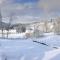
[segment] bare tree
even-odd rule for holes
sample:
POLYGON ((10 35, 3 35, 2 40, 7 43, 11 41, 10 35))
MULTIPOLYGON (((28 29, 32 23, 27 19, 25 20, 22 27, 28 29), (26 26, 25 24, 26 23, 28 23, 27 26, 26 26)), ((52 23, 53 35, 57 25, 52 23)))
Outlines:
POLYGON ((48 21, 46 20, 44 25, 45 27, 45 32, 48 32, 48 26, 47 28, 48 21))
POLYGON ((60 18, 58 18, 55 23, 55 31, 54 32, 58 35, 60 35, 60 18))
POLYGON ((12 26, 13 14, 12 12, 10 15, 10 17, 9 22, 7 28, 6 26, 7 34, 7 39, 9 34, 9 30, 10 30, 12 26))
POLYGON ((3 28, 2 19, 1 8, 0 10, 0 26, 2 33, 2 39, 3 37, 3 28))
POLYGON ((34 24, 34 29, 33 36, 37 38, 39 37, 43 37, 43 33, 40 29, 39 31, 39 27, 40 25, 35 26, 34 24))

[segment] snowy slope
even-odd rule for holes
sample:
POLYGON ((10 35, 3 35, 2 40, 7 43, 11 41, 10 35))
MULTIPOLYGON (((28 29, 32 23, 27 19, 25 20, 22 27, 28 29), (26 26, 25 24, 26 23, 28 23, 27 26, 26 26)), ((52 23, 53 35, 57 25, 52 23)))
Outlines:
POLYGON ((17 40, 19 39, 12 40, 8 39, 10 40, 6 39, 0 39, 0 60, 60 60, 60 36, 54 35, 52 34, 48 35, 50 34, 46 34, 46 36, 42 38, 39 38, 35 39, 37 38, 29 39, 31 38, 27 39, 21 40, 23 39, 17 40), (49 45, 49 46, 44 45, 33 42, 33 40, 45 43, 49 45), (53 48, 53 46, 55 46, 59 48, 57 49, 53 48))

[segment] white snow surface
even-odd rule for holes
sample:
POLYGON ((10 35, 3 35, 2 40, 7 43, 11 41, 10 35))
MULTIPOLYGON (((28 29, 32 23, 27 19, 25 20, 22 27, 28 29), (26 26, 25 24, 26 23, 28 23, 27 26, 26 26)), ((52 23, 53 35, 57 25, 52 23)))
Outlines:
POLYGON ((45 34, 45 36, 44 37, 36 38, 20 39, 0 39, 0 60, 60 60, 60 36, 58 35, 54 35, 53 33, 47 34, 49 33, 45 34), (33 39, 35 41, 42 42, 48 44, 48 46, 33 42, 33 39), (54 47, 58 47, 58 49, 52 48, 54 47))

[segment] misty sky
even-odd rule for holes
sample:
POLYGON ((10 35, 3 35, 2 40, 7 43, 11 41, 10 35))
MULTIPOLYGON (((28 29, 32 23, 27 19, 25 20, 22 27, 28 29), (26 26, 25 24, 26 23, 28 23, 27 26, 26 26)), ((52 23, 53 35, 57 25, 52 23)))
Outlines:
POLYGON ((49 20, 47 19, 55 18, 60 16, 60 0, 0 0, 0 6, 3 19, 3 21, 8 21, 10 18, 9 19, 10 15, 13 15, 13 19, 14 21, 19 23, 20 22, 28 22, 41 20, 45 19, 49 20))

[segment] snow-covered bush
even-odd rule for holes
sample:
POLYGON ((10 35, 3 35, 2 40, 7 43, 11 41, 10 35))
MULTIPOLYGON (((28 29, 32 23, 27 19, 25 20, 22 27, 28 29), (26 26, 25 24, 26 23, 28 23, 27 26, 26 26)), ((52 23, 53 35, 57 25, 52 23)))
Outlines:
POLYGON ((54 27, 54 33, 58 35, 60 35, 60 17, 59 17, 55 20, 54 27))
POLYGON ((38 37, 43 37, 43 32, 37 29, 35 29, 33 33, 33 37, 40 38, 38 37))
POLYGON ((55 34, 60 35, 60 29, 56 28, 54 32, 55 34))
POLYGON ((56 24, 54 28, 54 33, 58 35, 60 35, 60 25, 58 24, 56 24))
POLYGON ((32 36, 32 34, 31 33, 27 33, 25 34, 26 38, 31 38, 32 36))
POLYGON ((27 37, 25 38, 36 38, 43 37, 44 36, 42 31, 41 31, 37 29, 36 29, 32 32, 26 32, 25 36, 27 37))

